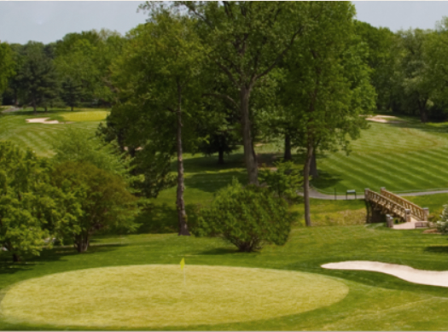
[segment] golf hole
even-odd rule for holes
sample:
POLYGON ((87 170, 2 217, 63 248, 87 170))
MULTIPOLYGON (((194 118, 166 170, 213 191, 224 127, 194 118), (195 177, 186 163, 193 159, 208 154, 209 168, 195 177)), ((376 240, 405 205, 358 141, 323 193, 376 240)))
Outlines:
POLYGON ((316 274, 266 269, 210 266, 187 265, 183 272, 178 265, 139 265, 88 269, 55 274, 22 282, 12 286, 3 297, 0 307, 3 318, 12 323, 48 324, 70 326, 131 327, 154 327, 228 323, 272 318, 309 311, 338 302, 348 294, 348 287, 336 279, 316 274))

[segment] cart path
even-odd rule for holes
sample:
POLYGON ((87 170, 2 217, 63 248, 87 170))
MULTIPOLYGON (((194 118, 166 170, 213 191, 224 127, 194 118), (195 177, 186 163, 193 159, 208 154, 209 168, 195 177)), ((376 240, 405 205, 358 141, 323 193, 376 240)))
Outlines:
MULTIPOLYGON (((335 200, 335 196, 333 195, 324 194, 319 192, 315 189, 314 188, 310 188, 310 198, 320 199, 327 200, 335 200)), ((442 190, 440 191, 432 191, 418 192, 408 193, 398 194, 396 195, 403 196, 419 196, 430 195, 448 193, 448 190, 442 190)), ((336 195, 336 199, 339 200, 346 200, 346 195, 336 195)), ((365 199, 364 194, 361 194, 356 196, 356 199, 365 199)), ((347 201, 348 200, 354 200, 355 196, 353 195, 348 195, 347 201)), ((303 192, 298 192, 299 195, 302 196, 304 195, 303 192)))

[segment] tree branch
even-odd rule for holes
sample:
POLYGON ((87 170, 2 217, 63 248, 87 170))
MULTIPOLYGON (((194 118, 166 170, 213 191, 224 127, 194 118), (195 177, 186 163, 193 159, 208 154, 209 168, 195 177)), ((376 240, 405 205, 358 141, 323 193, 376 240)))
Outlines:
POLYGON ((201 96, 213 96, 215 97, 224 99, 231 102, 237 109, 239 106, 237 102, 229 96, 224 94, 214 93, 206 93, 201 96))

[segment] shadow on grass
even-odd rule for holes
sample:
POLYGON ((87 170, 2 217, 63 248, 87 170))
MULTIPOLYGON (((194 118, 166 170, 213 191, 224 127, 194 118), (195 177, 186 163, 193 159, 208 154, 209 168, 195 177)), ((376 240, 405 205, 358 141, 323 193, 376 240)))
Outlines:
POLYGON ((244 254, 243 252, 239 252, 235 246, 235 249, 227 248, 215 248, 213 249, 200 252, 199 254, 204 255, 219 255, 238 254, 244 254))
POLYGON ((329 173, 325 171, 319 170, 319 177, 316 179, 312 179, 312 184, 318 188, 321 188, 329 190, 336 188, 337 189, 338 184, 342 181, 342 177, 329 173))
POLYGON ((424 250, 425 252, 438 253, 448 254, 448 245, 446 246, 430 246, 425 248, 424 250))
POLYGON ((232 171, 215 173, 198 173, 185 179, 185 183, 186 187, 198 189, 202 191, 210 193, 214 193, 232 183, 232 178, 236 177, 240 183, 246 183, 247 179, 247 174, 243 171, 236 171, 232 171))
MULTIPOLYGON (((166 204, 158 205, 154 204, 148 209, 142 212, 136 219, 137 223, 142 224, 134 234, 161 234, 174 233, 178 232, 178 217, 177 210, 174 204, 170 205, 166 204)), ((198 206, 191 204, 186 204, 186 211, 188 218, 188 224, 190 228, 194 226, 195 221, 197 217, 198 206)))

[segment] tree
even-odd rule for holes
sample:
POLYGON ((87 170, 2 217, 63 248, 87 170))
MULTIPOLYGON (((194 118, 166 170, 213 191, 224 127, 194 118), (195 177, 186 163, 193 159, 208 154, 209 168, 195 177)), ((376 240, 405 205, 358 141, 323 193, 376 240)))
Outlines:
POLYGON ((64 99, 69 106, 73 106, 74 102, 85 101, 92 103, 99 100, 104 105, 109 105, 113 100, 115 91, 110 78, 111 75, 110 66, 113 60, 120 55, 124 40, 119 33, 106 30, 97 31, 93 30, 80 33, 71 33, 64 36, 64 38, 56 43, 56 65, 62 81, 66 82, 64 89, 64 99), (77 89, 78 93, 74 93, 77 89))
POLYGON ((367 23, 354 20, 355 33, 361 38, 361 42, 365 43, 368 48, 368 52, 365 52, 365 61, 369 66, 371 70, 371 85, 375 88, 377 97, 376 104, 378 110, 388 111, 391 108, 393 95, 394 60, 396 55, 393 51, 393 47, 396 40, 395 35, 387 28, 382 27, 378 28, 374 27, 367 23))
POLYGON ((301 171, 291 160, 286 162, 279 162, 275 163, 276 169, 274 170, 265 169, 260 172, 260 180, 261 184, 266 186, 275 196, 283 198, 291 205, 301 201, 301 197, 297 194, 298 188, 303 187, 303 176, 301 171))
POLYGON ((158 151, 176 152, 177 158, 177 197, 176 204, 178 213, 179 235, 189 235, 183 195, 184 188, 183 146, 186 130, 193 128, 188 124, 195 120, 200 109, 200 81, 199 77, 204 50, 200 43, 198 38, 193 29, 194 22, 188 18, 174 16, 165 11, 153 13, 151 21, 144 25, 140 25, 129 33, 128 42, 123 51, 123 56, 114 64, 114 84, 120 91, 120 102, 114 108, 130 109, 134 107, 139 110, 145 125, 146 140, 158 151))
POLYGON ((7 86, 8 80, 11 77, 15 74, 15 65, 13 57, 13 53, 10 47, 7 43, 0 43, 0 95, 5 90, 7 86))
POLYGON ((307 226, 311 226, 309 195, 310 168, 313 157, 317 149, 324 150, 334 150, 340 146, 348 152, 349 143, 348 136, 352 139, 358 138, 361 129, 366 127, 366 120, 359 115, 368 113, 374 108, 375 92, 369 82, 369 70, 362 57, 364 51, 363 46, 353 32, 353 23, 354 7, 350 3, 340 2, 320 2, 315 4, 321 8, 321 14, 319 24, 313 27, 312 33, 305 35, 294 47, 285 62, 287 66, 287 76, 284 82, 285 95, 284 106, 288 112, 287 117, 290 123, 296 125, 296 134, 292 138, 297 146, 303 147, 305 151, 304 174, 304 189, 305 219, 307 226))
POLYGON ((131 184, 138 180, 131 175, 131 158, 126 158, 119 152, 117 147, 112 143, 107 143, 103 141, 96 135, 86 130, 78 128, 67 127, 59 133, 53 143, 53 151, 56 153, 53 159, 56 163, 71 162, 88 163, 125 179, 127 183, 131 184))
POLYGON ((253 185, 249 185, 244 187, 234 179, 232 184, 218 192, 210 207, 200 210, 197 224, 192 228, 192 232, 197 236, 201 236, 220 237, 237 246, 238 250, 244 252, 250 252, 261 249, 267 243, 273 243, 279 245, 283 245, 287 241, 293 219, 293 217, 288 211, 288 205, 284 199, 273 195, 269 189, 253 185))
POLYGON ((64 193, 50 184, 50 176, 51 168, 47 160, 38 158, 29 150, 23 151, 10 142, 0 142, 0 245, 8 250, 13 256, 13 261, 18 262, 22 256, 27 254, 38 255, 42 248, 51 245, 51 237, 59 234, 63 226, 80 216, 81 212, 71 193, 64 193))
MULTIPOLYGON (((247 169, 249 183, 258 185, 258 171, 256 157, 253 145, 253 127, 252 122, 253 116, 250 106, 251 96, 258 83, 275 68, 297 39, 304 34, 309 23, 318 16, 318 12, 311 14, 315 6, 314 2, 231 2, 187 2, 181 1, 174 4, 188 9, 188 13, 198 21, 197 28, 203 44, 211 48, 206 54, 209 61, 213 63, 218 71, 225 74, 234 91, 232 95, 215 93, 215 97, 228 99, 239 111, 241 121, 245 163, 247 169)), ((147 2, 144 8, 151 8, 151 5, 147 2)))
POLYGON ((400 95, 400 107, 398 111, 414 114, 415 113, 420 115, 421 122, 425 123, 428 119, 428 114, 430 109, 433 104, 431 100, 432 91, 434 90, 434 80, 426 74, 427 68, 424 53, 425 43, 430 32, 419 29, 411 30, 397 32, 396 52, 398 54, 396 66, 397 70, 397 81, 400 95))
POLYGON ((198 125, 198 135, 205 138, 199 145, 198 150, 206 155, 210 155, 214 153, 218 153, 218 164, 224 164, 224 154, 228 154, 237 149, 237 146, 240 142, 236 129, 237 120, 232 109, 226 111, 216 109, 217 104, 205 108, 210 111, 211 107, 216 108, 212 111, 206 112, 198 125))
POLYGON ((56 97, 58 93, 58 84, 55 67, 54 68, 53 60, 44 53, 44 44, 30 41, 22 49, 24 60, 20 68, 19 77, 19 87, 23 92, 27 102, 31 103, 36 114, 36 107, 56 97))
POLYGON ((52 173, 51 179, 53 184, 59 188, 65 193, 74 193, 76 200, 79 204, 83 213, 75 219, 71 220, 65 229, 65 236, 71 236, 74 241, 76 249, 81 253, 86 251, 89 246, 91 237, 96 231, 107 229, 124 229, 130 231, 135 230, 139 225, 134 222, 135 216, 139 213, 138 199, 130 193, 128 186, 125 180, 121 177, 101 169, 89 163, 69 162, 66 162, 56 165, 52 173))

